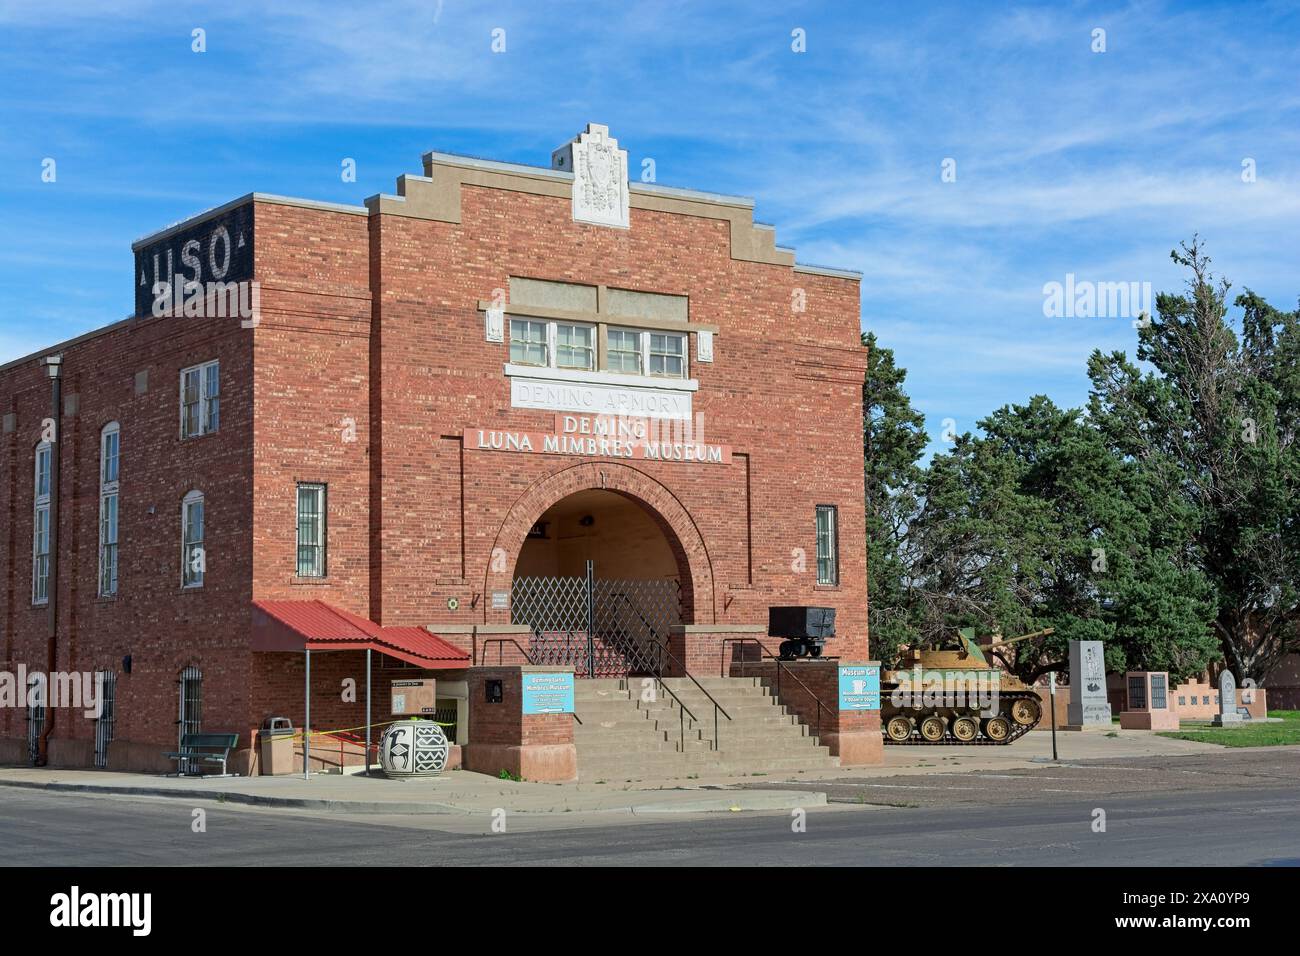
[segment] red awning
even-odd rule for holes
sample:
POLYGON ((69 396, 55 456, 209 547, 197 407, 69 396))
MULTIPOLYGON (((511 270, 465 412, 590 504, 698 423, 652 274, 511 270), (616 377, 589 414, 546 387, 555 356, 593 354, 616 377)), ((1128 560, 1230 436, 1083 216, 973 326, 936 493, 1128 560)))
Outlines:
POLYGON ((418 627, 380 627, 367 619, 318 600, 255 600, 253 604, 252 649, 256 651, 320 651, 370 649, 425 669, 450 669, 468 667, 471 656, 446 640, 418 627))

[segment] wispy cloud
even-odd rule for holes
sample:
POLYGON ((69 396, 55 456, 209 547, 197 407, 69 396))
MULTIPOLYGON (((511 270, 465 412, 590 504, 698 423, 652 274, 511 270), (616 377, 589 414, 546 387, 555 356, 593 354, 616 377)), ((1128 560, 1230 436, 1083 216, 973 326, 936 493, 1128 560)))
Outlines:
POLYGON ((1300 293, 1300 99, 1292 66, 1300 35, 1300 12, 1285 2, 1255 4, 1247 17, 1230 2, 982 5, 953 2, 909 6, 660 2, 644 4, 428 2, 413 0, 315 6, 236 0, 202 10, 148 0, 44 5, 0 0, 0 204, 1 360, 57 333, 72 334, 120 317, 130 305, 130 241, 166 223, 254 189, 351 203, 391 186, 395 175, 418 169, 419 152, 434 147, 544 165, 551 149, 589 121, 608 122, 631 154, 633 169, 653 157, 660 182, 757 197, 758 213, 803 260, 862 270, 863 319, 910 371, 909 386, 927 413, 970 423, 1000 405, 1042 390, 1068 406, 1087 397, 1082 361, 1092 347, 1132 348, 1132 333, 1124 321, 1048 322, 1041 316, 1042 285, 1070 273, 1096 281, 1151 281, 1159 290, 1181 284, 1167 251, 1194 231, 1202 233, 1223 272, 1286 306, 1300 293), (47 291, 67 288, 70 260, 88 293, 58 311, 47 291), (58 158, 59 183, 40 183, 39 162, 58 158), (339 181, 341 158, 358 160, 358 183, 339 181), (191 53, 191 29, 207 30, 207 53, 191 53), (794 29, 806 31, 807 53, 790 49, 794 29), (1093 53, 1093 29, 1106 30, 1106 53, 1093 53), (941 181, 943 160, 955 160, 956 182, 941 181), (1240 178, 1245 158, 1256 163, 1256 182, 1240 178))

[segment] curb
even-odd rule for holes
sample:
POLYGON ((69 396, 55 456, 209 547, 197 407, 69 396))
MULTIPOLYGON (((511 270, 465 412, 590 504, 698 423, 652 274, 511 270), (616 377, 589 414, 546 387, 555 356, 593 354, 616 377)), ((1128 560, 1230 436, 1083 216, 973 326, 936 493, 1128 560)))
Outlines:
POLYGON ((675 803, 651 803, 635 805, 629 808, 633 814, 656 814, 718 812, 734 812, 764 810, 788 810, 829 806, 826 793, 818 791, 753 791, 745 792, 733 791, 726 796, 675 803))
MULTIPOLYGON (((0 787, 112 796, 143 796, 206 801, 275 808, 320 810, 330 812, 386 815, 467 815, 490 812, 484 809, 431 802, 410 803, 375 802, 268 796, 213 790, 194 790, 184 791, 166 788, 6 780, 0 780, 0 787)), ((777 791, 725 791, 712 796, 690 801, 661 803, 644 803, 579 810, 559 805, 547 808, 511 811, 536 815, 567 812, 584 813, 630 813, 634 815, 771 810, 780 810, 828 806, 825 792, 777 791)))
POLYGON ((0 780, 0 786, 5 787, 112 796, 144 796, 232 803, 254 806, 384 814, 467 814, 474 811, 452 805, 429 802, 412 803, 346 801, 325 799, 278 797, 210 790, 181 791, 172 789, 148 787, 114 787, 90 784, 0 780))

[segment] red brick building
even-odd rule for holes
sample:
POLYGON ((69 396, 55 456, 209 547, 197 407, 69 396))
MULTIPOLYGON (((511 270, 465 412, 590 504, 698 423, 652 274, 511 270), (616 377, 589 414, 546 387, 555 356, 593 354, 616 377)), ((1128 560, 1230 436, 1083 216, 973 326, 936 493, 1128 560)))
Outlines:
MULTIPOLYGON (((665 671, 718 674, 765 630, 769 605, 825 605, 838 609, 838 633, 825 652, 854 662, 867 659, 859 292, 857 273, 798 264, 744 199, 627 181, 625 154, 601 127, 591 127, 542 168, 428 153, 422 176, 400 176, 396 191, 354 207, 253 193, 136 242, 134 316, 0 368, 0 619, 2 667, 45 671, 52 644, 56 671, 105 671, 116 676, 110 743, 98 756, 109 767, 159 770, 201 695, 201 727, 247 734, 272 713, 303 721, 303 662, 289 602, 314 602, 357 619, 306 637, 346 644, 349 637, 411 649, 409 628, 437 635, 453 648, 377 658, 375 720, 385 720, 388 664, 470 686, 473 665, 518 662, 533 640, 553 655, 562 642, 563 581, 606 581, 659 583, 611 589, 637 645, 666 641, 665 671), (60 421, 54 420, 48 356, 59 356, 60 421)), ((35 716, 11 705, 0 710, 0 761, 25 762, 33 716, 42 719, 51 765, 93 765, 97 722, 69 708, 35 716)), ((346 679, 365 680, 361 650, 312 655, 313 728, 357 728, 364 704, 339 691, 346 679)))

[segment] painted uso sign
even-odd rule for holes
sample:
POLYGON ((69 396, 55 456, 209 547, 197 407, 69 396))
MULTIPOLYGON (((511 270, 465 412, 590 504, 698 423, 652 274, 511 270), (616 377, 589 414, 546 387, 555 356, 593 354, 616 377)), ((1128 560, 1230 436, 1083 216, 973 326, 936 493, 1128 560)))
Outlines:
POLYGON ((156 283, 172 284, 173 280, 184 283, 235 282, 250 280, 253 274, 253 201, 244 204, 135 247, 135 315, 143 318, 152 314, 156 283))

